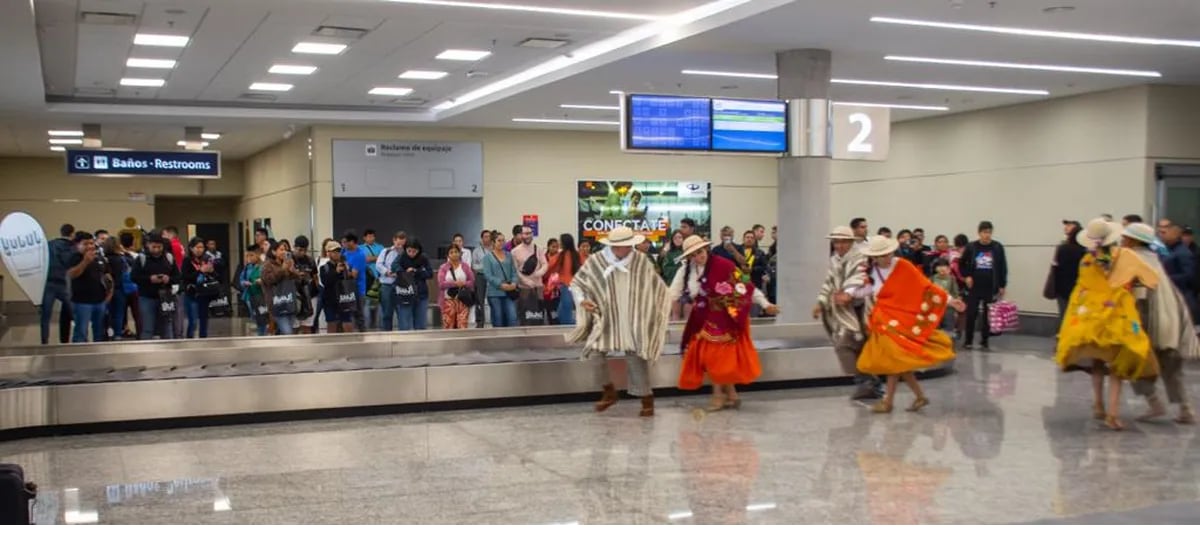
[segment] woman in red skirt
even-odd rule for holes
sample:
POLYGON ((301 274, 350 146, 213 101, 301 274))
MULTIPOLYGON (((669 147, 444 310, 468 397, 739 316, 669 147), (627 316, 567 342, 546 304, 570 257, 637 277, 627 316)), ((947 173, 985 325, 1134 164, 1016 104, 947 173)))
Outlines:
POLYGON ((681 344, 684 356, 678 387, 687 391, 701 388, 706 374, 713 386, 713 396, 709 411, 741 407, 735 385, 752 383, 762 373, 757 352, 750 338, 749 314, 751 305, 758 304, 768 316, 778 314, 778 308, 767 300, 764 294, 750 283, 749 273, 741 271, 735 263, 725 258, 710 255, 708 243, 697 235, 685 239, 681 258, 688 261, 676 274, 670 289, 672 302, 686 295, 694 306, 686 324, 681 344))

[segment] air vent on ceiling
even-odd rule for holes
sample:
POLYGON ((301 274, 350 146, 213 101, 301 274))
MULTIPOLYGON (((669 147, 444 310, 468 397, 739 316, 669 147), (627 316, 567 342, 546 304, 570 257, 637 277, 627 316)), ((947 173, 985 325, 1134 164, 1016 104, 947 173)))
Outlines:
POLYGON ((138 15, 129 13, 104 12, 92 11, 84 11, 80 13, 80 22, 84 24, 109 25, 116 26, 132 26, 136 24, 138 15))
POLYGON ((428 100, 417 97, 407 97, 405 98, 399 98, 391 101, 392 104, 401 107, 421 107, 428 103, 428 100))
POLYGON ((74 94, 78 96, 111 96, 116 94, 116 90, 112 88, 98 87, 76 87, 74 90, 74 94))
POLYGON ((488 72, 475 70, 471 70, 466 72, 466 77, 470 79, 486 78, 492 75, 488 72))
POLYGON ((247 92, 240 95, 238 99, 257 101, 272 102, 277 100, 278 96, 271 94, 263 93, 247 92))
POLYGON ((547 49, 554 49, 562 47, 569 44, 570 41, 563 39, 542 38, 530 37, 518 43, 517 46, 521 47, 547 49))
POLYGON ((360 39, 368 33, 368 29, 349 27, 322 25, 315 30, 312 35, 317 36, 333 38, 356 40, 360 39))

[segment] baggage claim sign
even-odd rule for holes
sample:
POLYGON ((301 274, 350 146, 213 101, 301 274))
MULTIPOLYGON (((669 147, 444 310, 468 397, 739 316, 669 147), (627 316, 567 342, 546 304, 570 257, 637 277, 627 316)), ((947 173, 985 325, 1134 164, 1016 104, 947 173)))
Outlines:
POLYGON ((697 223, 697 234, 710 235, 711 205, 710 183, 706 182, 595 180, 579 180, 577 200, 578 239, 594 242, 606 237, 609 231, 624 225, 644 235, 658 246, 667 241, 682 219, 690 218, 697 223))

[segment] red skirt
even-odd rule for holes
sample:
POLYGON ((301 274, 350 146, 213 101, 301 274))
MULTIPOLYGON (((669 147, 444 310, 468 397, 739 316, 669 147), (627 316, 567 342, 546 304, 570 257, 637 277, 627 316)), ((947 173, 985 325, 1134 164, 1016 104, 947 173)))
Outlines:
POLYGON ((703 384, 706 373, 712 384, 749 384, 761 376, 761 366, 758 354, 747 331, 733 341, 714 341, 703 333, 695 335, 685 351, 678 387, 687 390, 699 389, 703 384))

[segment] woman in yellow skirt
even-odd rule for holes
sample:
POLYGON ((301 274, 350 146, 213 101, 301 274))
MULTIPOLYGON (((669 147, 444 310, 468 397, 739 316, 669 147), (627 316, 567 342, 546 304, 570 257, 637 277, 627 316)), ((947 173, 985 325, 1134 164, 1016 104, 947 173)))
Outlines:
POLYGON ((1059 332, 1056 360, 1063 371, 1082 370, 1090 372, 1093 379, 1094 399, 1094 416, 1113 430, 1120 430, 1124 427, 1119 418, 1119 404, 1122 380, 1154 379, 1158 373, 1158 365, 1136 306, 1135 289, 1139 287, 1156 288, 1159 283, 1157 274, 1131 250, 1120 247, 1121 229, 1104 219, 1092 220, 1078 236, 1078 242, 1090 250, 1080 263, 1079 276, 1059 332), (1104 381, 1106 374, 1109 378, 1109 407, 1104 407, 1104 381))
POLYGON ((869 260, 866 283, 862 287, 835 295, 835 302, 847 304, 858 298, 865 301, 869 315, 866 329, 868 337, 857 363, 857 369, 863 373, 888 377, 885 397, 872 408, 873 413, 891 413, 899 380, 903 380, 917 397, 907 410, 913 413, 930 404, 914 374, 918 369, 928 369, 955 357, 951 338, 938 329, 949 300, 947 293, 935 285, 912 263, 895 255, 899 245, 897 241, 881 236, 872 237, 862 252, 869 260))

